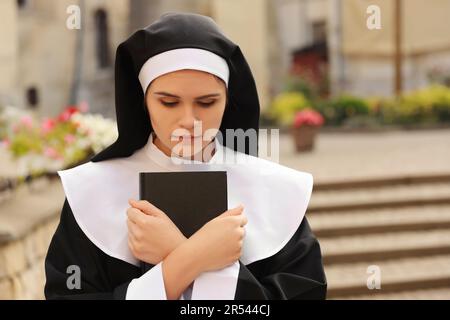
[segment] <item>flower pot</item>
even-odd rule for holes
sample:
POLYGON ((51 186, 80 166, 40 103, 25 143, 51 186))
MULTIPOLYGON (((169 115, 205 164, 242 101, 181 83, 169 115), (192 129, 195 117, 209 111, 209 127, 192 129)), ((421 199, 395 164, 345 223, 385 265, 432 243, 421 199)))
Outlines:
POLYGON ((312 151, 314 147, 315 138, 321 127, 317 126, 303 125, 298 127, 292 127, 291 132, 294 140, 295 146, 297 152, 301 152, 312 151))

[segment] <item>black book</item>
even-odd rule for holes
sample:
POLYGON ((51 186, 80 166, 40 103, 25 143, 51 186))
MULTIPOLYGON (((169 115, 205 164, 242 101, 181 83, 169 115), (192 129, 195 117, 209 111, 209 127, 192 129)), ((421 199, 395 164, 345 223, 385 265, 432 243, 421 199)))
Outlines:
MULTIPOLYGON (((227 210, 227 175, 225 171, 204 171, 196 172, 140 172, 140 199, 148 201, 166 213, 184 235, 188 238, 201 228, 204 224, 213 219, 227 210)), ((144 273, 153 267, 153 265, 142 262, 141 266, 144 273)))

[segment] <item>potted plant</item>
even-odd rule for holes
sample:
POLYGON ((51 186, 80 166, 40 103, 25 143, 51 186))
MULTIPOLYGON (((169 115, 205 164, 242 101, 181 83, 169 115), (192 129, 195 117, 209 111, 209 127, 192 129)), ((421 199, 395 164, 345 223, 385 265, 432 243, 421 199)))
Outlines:
POLYGON ((307 109, 300 111, 295 114, 292 126, 292 133, 295 144, 296 150, 298 152, 311 151, 314 147, 315 138, 317 134, 324 122, 323 116, 318 112, 312 109, 308 108, 307 109))

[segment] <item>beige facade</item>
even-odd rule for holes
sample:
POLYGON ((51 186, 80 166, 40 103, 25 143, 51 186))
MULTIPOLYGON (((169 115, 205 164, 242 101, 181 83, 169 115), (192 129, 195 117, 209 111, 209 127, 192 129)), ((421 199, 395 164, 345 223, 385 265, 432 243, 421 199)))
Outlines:
POLYGON ((257 85, 261 105, 262 109, 268 105, 269 82, 270 77, 269 70, 269 48, 268 5, 267 0, 248 0, 244 1, 236 0, 214 0, 212 16, 221 27, 224 32, 231 40, 239 45, 251 68, 257 85))
MULTIPOLYGON (((393 95, 394 81, 394 63, 395 47, 394 36, 395 32, 394 25, 395 18, 394 11, 394 1, 388 0, 376 0, 372 1, 362 0, 341 0, 342 11, 341 20, 342 40, 341 47, 345 65, 344 76, 346 81, 341 90, 363 95, 393 95), (369 5, 377 5, 381 11, 381 29, 368 30, 366 22, 369 15, 366 11, 369 5)), ((429 83, 428 74, 433 69, 445 69, 450 70, 450 39, 448 15, 450 11, 450 0, 434 0, 430 2, 418 0, 402 0, 402 24, 401 28, 402 40, 401 44, 403 60, 403 89, 407 91, 425 86, 429 83)))
POLYGON ((30 107, 29 91, 35 91, 37 99, 35 108, 40 115, 55 115, 73 100, 74 85, 79 77, 77 100, 89 102, 92 112, 97 112, 113 118, 115 114, 114 107, 114 58, 117 45, 138 28, 148 26, 163 13, 170 11, 188 11, 212 16, 233 41, 239 44, 247 58, 255 76, 263 107, 267 104, 270 85, 269 52, 267 0, 232 1, 214 0, 176 0, 170 1, 148 0, 41 0, 25 1, 24 7, 19 7, 16 0, 2 0, 0 4, 0 18, 9 27, 0 29, 2 44, 0 51, 0 103, 14 105, 20 107, 30 107), (107 27, 109 67, 99 68, 98 48, 99 26, 95 16, 101 11, 106 20, 107 27), (71 30, 65 26, 72 13, 66 10, 73 4, 80 6, 82 21, 81 30, 71 30))
POLYGON ((15 95, 17 78, 16 80, 17 72, 18 58, 17 54, 18 50, 18 40, 17 36, 18 28, 18 21, 16 13, 16 1, 12 0, 0 1, 0 18, 4 26, 9 26, 6 28, 4 27, 0 28, 0 39, 1 43, 0 48, 0 103, 6 104, 11 102, 11 95, 15 95))
MULTIPOLYGON (((326 38, 328 46, 329 66, 329 76, 332 94, 348 93, 365 96, 379 95, 390 96, 394 91, 394 0, 274 0, 277 4, 280 47, 284 60, 283 68, 287 71, 287 65, 290 61, 292 51, 313 44, 314 27, 326 24, 326 38), (372 5, 380 7, 381 28, 370 30, 367 26, 367 21, 371 13, 366 10, 372 5)), ((450 11, 450 0, 435 0, 431 1, 413 0, 402 0, 403 11, 402 15, 403 89, 407 91, 429 85, 428 73, 434 69, 450 70, 450 39, 448 15, 450 11)))
MULTIPOLYGON (((20 9, 15 0, 1 0, 0 5, 0 19, 6 27, 0 29, 2 43, 0 50, 0 103, 26 107, 30 105, 26 93, 35 88, 37 93, 37 110, 43 114, 55 114, 71 101, 78 73, 80 85, 77 91, 79 100, 89 102, 93 112, 98 112, 110 117, 115 117, 114 104, 113 62, 117 45, 135 30, 150 24, 162 14, 169 11, 189 11, 211 16, 231 39, 239 45, 247 58, 255 77, 263 110, 268 107, 271 97, 281 89, 284 77, 289 69, 293 51, 312 44, 317 27, 325 26, 330 64, 329 68, 332 93, 337 94, 345 92, 361 95, 391 95, 393 91, 393 1, 385 0, 207 0, 57 0, 30 0, 20 9), (100 30, 95 16, 100 12, 104 14, 107 32, 107 49, 110 63, 109 67, 100 68, 98 58, 98 39, 100 30), (68 5, 84 2, 82 30, 71 30, 66 27, 68 5), (374 4, 380 6, 382 28, 378 30, 369 30, 366 25, 368 6, 374 4), (82 52, 79 58, 76 52, 82 52)), ((434 0, 431 7, 420 0, 404 0, 403 46, 404 52, 403 77, 405 91, 428 85, 428 73, 434 68, 450 69, 450 41, 446 14, 450 9, 450 0, 434 0)))
POLYGON ((16 0, 5 0, 0 3, 0 18, 8 27, 1 28, 2 42, 0 49, 0 94, 3 103, 12 104, 21 107, 30 107, 26 93, 33 88, 37 91, 37 103, 36 108, 40 114, 53 115, 61 111, 70 101, 70 94, 74 79, 74 69, 76 65, 77 38, 82 34, 82 61, 80 99, 88 99, 95 110, 108 113, 105 109, 113 107, 113 75, 112 68, 101 70, 97 67, 96 51, 96 40, 97 32, 95 22, 95 15, 98 10, 104 10, 108 19, 109 43, 109 49, 114 59, 114 49, 117 45, 128 33, 129 14, 127 1, 117 0, 85 0, 84 10, 80 13, 82 18, 81 30, 67 28, 66 23, 71 14, 66 11, 71 4, 79 5, 80 1, 66 0, 40 0, 26 1, 24 7, 19 7, 16 0), (101 88, 106 85, 107 90, 96 93, 94 89, 99 83, 101 88))

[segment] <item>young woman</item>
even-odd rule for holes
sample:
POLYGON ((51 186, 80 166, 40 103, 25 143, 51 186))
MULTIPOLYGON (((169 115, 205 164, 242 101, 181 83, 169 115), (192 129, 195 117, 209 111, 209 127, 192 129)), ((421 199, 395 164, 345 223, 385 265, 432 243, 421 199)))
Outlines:
POLYGON ((138 31, 118 47, 116 58, 116 108, 119 136, 116 142, 85 164, 72 169, 59 172, 66 195, 59 225, 53 238, 46 259, 46 278, 45 294, 48 299, 324 299, 326 294, 326 284, 319 245, 304 217, 312 191, 312 176, 257 157, 259 109, 258 97, 253 76, 239 47, 224 36, 211 18, 195 14, 169 12, 147 28, 138 31), (146 201, 139 201, 139 172, 209 171, 227 171, 228 210, 206 224, 189 238, 185 237, 163 211, 146 201), (256 141, 251 139, 242 146, 233 144, 235 139, 227 138, 227 130, 256 133, 256 141), (139 266, 141 261, 154 266, 143 274, 139 266))

